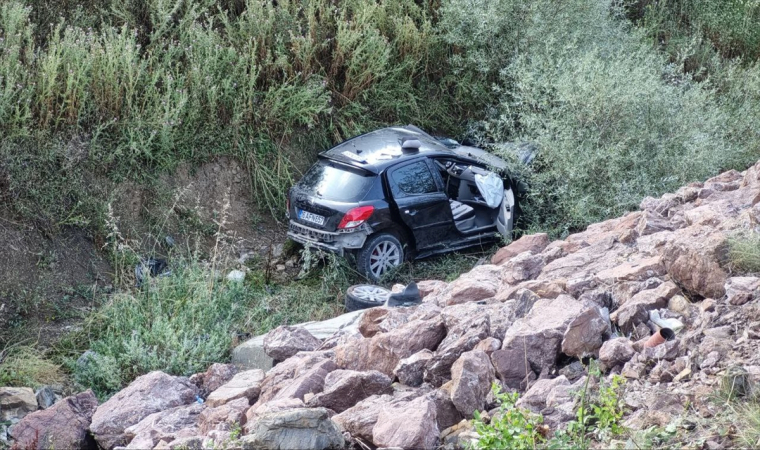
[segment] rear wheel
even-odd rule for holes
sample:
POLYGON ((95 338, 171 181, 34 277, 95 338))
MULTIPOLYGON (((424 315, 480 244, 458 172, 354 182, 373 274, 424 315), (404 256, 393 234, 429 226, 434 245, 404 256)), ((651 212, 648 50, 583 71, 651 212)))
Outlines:
POLYGON ((369 279, 373 281, 378 281, 388 272, 401 264, 404 260, 404 252, 402 244, 397 237, 389 233, 381 233, 369 238, 357 255, 357 268, 361 272, 369 279))

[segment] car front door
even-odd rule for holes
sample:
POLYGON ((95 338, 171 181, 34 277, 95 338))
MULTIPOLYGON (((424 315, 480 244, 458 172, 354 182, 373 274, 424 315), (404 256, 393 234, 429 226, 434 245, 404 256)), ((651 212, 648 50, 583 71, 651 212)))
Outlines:
POLYGON ((443 246, 454 238, 454 224, 448 197, 443 191, 440 179, 436 178, 426 159, 420 159, 412 162, 394 167, 389 171, 388 181, 392 195, 403 221, 411 230, 415 238, 418 251, 443 246))

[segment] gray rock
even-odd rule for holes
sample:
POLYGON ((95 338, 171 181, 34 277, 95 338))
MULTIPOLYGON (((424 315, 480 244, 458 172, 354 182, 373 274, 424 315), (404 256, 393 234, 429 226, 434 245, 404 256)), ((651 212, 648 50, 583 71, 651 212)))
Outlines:
POLYGON ((327 409, 323 408, 300 408, 266 414, 260 416, 250 429, 250 434, 240 439, 240 445, 244 449, 281 450, 279 449, 308 450, 341 449, 345 444, 342 434, 336 424, 330 420, 327 409))
POLYGON ((476 410, 483 410, 486 404, 486 397, 491 389, 491 385, 494 380, 494 369, 488 356, 485 352, 478 350, 466 352, 452 365, 452 385, 450 390, 452 402, 465 418, 471 418, 476 410))
POLYGON ((426 363, 433 357, 434 353, 428 349, 424 349, 411 356, 400 361, 394 370, 394 374, 402 384, 412 387, 416 387, 422 384, 423 380, 424 370, 426 363))
POLYGON ((37 410, 38 406, 34 392, 31 388, 23 387, 0 387, 0 422, 5 421, 19 420, 28 414, 37 410))
POLYGON ((40 409, 46 409, 53 405, 56 401, 56 396, 54 390, 49 386, 44 386, 37 391, 35 395, 36 397, 37 403, 40 409))

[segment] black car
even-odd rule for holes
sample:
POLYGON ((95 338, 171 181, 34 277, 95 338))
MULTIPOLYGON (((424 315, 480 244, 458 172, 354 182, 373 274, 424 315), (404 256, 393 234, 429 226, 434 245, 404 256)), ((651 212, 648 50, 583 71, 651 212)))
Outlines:
POLYGON ((287 212, 290 220, 288 236, 295 241, 342 255, 353 253, 358 270, 374 281, 409 257, 417 259, 478 245, 491 243, 503 237, 510 238, 516 211, 516 186, 508 174, 503 160, 478 148, 463 146, 450 139, 436 139, 413 125, 380 129, 348 140, 321 154, 318 161, 288 193, 287 212))

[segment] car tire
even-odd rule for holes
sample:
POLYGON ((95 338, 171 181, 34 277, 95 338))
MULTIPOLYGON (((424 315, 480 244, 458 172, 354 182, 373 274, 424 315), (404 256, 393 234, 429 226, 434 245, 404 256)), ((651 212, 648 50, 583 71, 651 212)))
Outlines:
POLYGON ((361 284, 349 287, 346 293, 345 300, 345 307, 347 312, 351 312, 375 307, 384 305, 392 292, 379 286, 366 284, 361 284))
POLYGON ((357 254, 357 269, 371 281, 376 282, 380 280, 389 270, 402 264, 404 260, 404 249, 400 241, 395 235, 388 233, 380 233, 369 238, 357 254))

